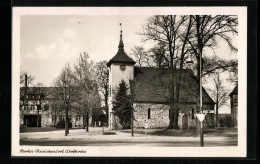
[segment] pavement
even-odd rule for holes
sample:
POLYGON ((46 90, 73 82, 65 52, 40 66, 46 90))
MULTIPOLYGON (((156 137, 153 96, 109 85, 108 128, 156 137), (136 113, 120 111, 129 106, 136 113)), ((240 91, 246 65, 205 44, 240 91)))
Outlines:
MULTIPOLYGON (((162 136, 139 134, 134 134, 134 137, 131 136, 131 133, 126 133, 118 131, 113 131, 117 134, 111 135, 103 135, 102 128, 89 128, 89 133, 84 129, 78 129, 70 130, 69 136, 65 136, 65 131, 60 131, 36 132, 20 133, 20 145, 28 145, 51 146, 199 146, 200 138, 198 137, 186 137, 166 136, 162 136)), ((204 146, 237 146, 237 137, 232 137, 214 136, 208 137, 204 136, 204 146)), ((104 132, 109 131, 105 127, 104 132)))

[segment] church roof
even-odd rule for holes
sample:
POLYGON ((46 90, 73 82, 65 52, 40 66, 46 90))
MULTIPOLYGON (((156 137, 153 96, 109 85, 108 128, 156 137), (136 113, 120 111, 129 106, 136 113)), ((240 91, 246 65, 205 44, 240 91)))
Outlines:
POLYGON ((236 86, 233 90, 229 95, 230 96, 232 96, 234 94, 238 94, 238 85, 236 85, 236 86))
POLYGON ((133 66, 136 62, 130 57, 126 54, 124 50, 124 46, 122 36, 122 30, 121 32, 120 39, 119 43, 118 50, 117 54, 111 59, 109 61, 107 65, 108 67, 113 63, 122 63, 133 64, 133 66))
MULTIPOLYGON (((134 80, 130 81, 130 86, 133 93, 135 102, 159 103, 169 103, 170 96, 169 91, 169 87, 172 83, 171 78, 169 78, 171 70, 166 68, 139 67, 135 67, 135 76, 134 80)), ((180 103, 196 103, 196 97, 199 95, 196 95, 196 80, 194 75, 192 71, 188 69, 182 69, 182 81, 180 89, 180 103)), ((203 87, 203 103, 214 104, 214 102, 203 87)), ((173 72, 175 77, 181 71, 177 70, 173 72)))

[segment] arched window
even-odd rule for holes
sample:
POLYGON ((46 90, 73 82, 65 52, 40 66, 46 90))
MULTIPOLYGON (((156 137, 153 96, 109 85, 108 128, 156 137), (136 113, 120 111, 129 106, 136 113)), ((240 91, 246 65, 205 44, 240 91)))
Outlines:
POLYGON ((150 119, 151 113, 151 109, 149 107, 148 109, 148 119, 150 119))
POLYGON ((192 107, 192 119, 194 119, 194 109, 192 107))

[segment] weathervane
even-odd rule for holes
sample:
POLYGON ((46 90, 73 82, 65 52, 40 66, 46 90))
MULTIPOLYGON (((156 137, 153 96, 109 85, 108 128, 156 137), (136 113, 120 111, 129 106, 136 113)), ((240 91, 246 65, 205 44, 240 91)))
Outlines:
POLYGON ((121 29, 120 31, 122 37, 122 23, 119 24, 121 29))

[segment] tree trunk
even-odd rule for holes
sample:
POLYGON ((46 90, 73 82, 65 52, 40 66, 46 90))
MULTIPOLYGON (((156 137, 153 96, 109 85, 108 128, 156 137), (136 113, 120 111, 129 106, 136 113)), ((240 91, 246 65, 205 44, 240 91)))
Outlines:
POLYGON ((173 129, 178 129, 178 123, 179 109, 178 103, 175 103, 174 115, 173 122, 173 129))
POLYGON ((39 109, 37 109, 37 127, 41 127, 39 125, 39 109))
MULTIPOLYGON (((174 100, 175 96, 175 88, 174 90, 175 84, 174 76, 173 67, 170 73, 170 79, 171 79, 169 87, 169 91, 170 95, 169 94, 170 100, 169 98, 170 104, 170 113, 169 111, 170 117, 170 122, 168 128, 169 129, 175 128, 174 127, 174 118, 176 118, 175 113, 176 115, 175 98, 174 100)), ((176 125, 175 123, 175 127, 176 129, 176 125)))
POLYGON ((86 126, 86 117, 84 117, 84 115, 83 115, 83 129, 85 129, 86 126), (85 118, 85 119, 84 119, 85 118))
POLYGON ((170 107, 169 112, 170 122, 168 126, 168 129, 173 129, 173 126, 174 122, 173 124, 174 120, 174 103, 172 100, 170 103, 170 107))
POLYGON ((68 113, 68 109, 67 107, 66 107, 65 111, 66 109, 65 116, 65 135, 66 137, 69 133, 69 126, 68 128, 69 122, 68 113))
MULTIPOLYGON (((197 83, 196 92, 196 113, 200 113, 200 88, 199 90, 200 86, 200 84, 199 80, 200 82, 200 77, 199 73, 200 75, 199 66, 199 60, 197 60, 197 70, 196 85, 197 83)), ((196 135, 199 136, 200 134, 200 122, 196 116, 196 135)))
MULTIPOLYGON (((196 85, 197 85, 196 88, 196 113, 200 113, 201 112, 200 109, 200 58, 199 53, 196 58, 197 60, 197 68, 196 85)), ((199 136, 200 134, 200 122, 196 116, 196 135, 199 136)))
POLYGON ((219 109, 218 102, 218 97, 217 95, 216 108, 216 127, 218 127, 218 107, 219 109))
POLYGON ((108 91, 109 90, 105 89, 105 93, 106 91, 105 96, 105 103, 106 117, 106 125, 108 125, 109 118, 109 114, 108 111, 109 113, 108 108, 108 91))
POLYGON ((53 126, 55 129, 56 125, 56 116, 57 118, 56 114, 57 116, 56 111, 58 109, 55 109, 54 120, 54 125, 53 126))
POLYGON ((90 131, 89 130, 89 115, 87 113, 86 120, 86 132, 90 131))
POLYGON ((133 125, 134 125, 133 122, 133 107, 131 110, 131 136, 133 137, 134 136, 133 125))

